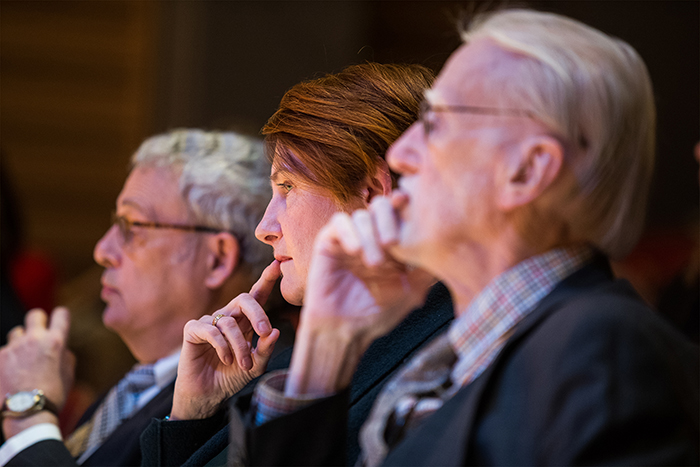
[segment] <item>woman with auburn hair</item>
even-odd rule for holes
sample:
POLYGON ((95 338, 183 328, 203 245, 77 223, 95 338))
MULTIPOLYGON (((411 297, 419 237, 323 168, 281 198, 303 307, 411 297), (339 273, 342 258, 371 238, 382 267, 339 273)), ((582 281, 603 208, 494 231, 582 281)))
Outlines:
MULTIPOLYGON (((248 294, 241 294, 220 310, 187 324, 176 384, 172 411, 168 421, 154 421, 141 438, 145 465, 179 465, 193 453, 183 451, 183 446, 200 446, 212 435, 215 435, 188 460, 201 465, 215 457, 225 463, 227 456, 221 453, 228 445, 228 427, 220 431, 222 402, 236 393, 244 400, 241 389, 267 370, 289 367, 291 348, 269 361, 279 332, 271 327, 262 307, 277 279, 282 276, 280 287, 285 300, 296 305, 302 305, 314 239, 333 214, 367 207, 374 195, 390 195, 396 178, 390 171, 385 160, 386 149, 418 118, 423 92, 433 81, 433 73, 421 65, 388 65, 367 63, 349 67, 341 72, 297 84, 283 96, 279 108, 262 130, 272 167, 271 180, 273 196, 256 230, 257 239, 274 247, 275 259, 248 294), (260 337, 253 347, 253 337, 260 337)), ((394 331, 375 342, 367 351, 355 374, 349 396, 348 453, 339 452, 338 462, 354 464, 359 452, 358 433, 381 386, 404 359, 445 328, 452 316, 452 306, 448 292, 440 283, 430 289, 425 307, 414 310, 394 331)), ((422 303, 422 297, 397 297, 397 304, 422 303)), ((434 281, 426 276, 425 293, 434 281)), ((265 450, 265 440, 258 440, 256 445, 265 450)))
POLYGON ((282 271, 281 289, 286 301, 301 306, 313 241, 317 233, 334 212, 340 211, 351 212, 360 207, 366 207, 375 194, 386 195, 391 191, 394 181, 384 157, 388 148, 417 117, 423 90, 432 83, 432 73, 420 65, 386 65, 369 63, 350 67, 339 73, 296 85, 285 94, 276 113, 269 119, 262 132, 266 137, 267 154, 271 159, 273 197, 256 231, 258 239, 273 246, 282 271))

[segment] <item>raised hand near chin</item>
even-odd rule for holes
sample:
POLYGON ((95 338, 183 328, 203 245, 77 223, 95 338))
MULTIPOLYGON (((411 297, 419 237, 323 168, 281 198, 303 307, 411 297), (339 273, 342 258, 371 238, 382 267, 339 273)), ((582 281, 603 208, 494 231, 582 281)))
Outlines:
POLYGON ((262 307, 266 302, 280 274, 279 262, 275 260, 263 272, 260 278, 252 287, 249 293, 241 294, 215 313, 187 323, 184 328, 183 346, 178 368, 171 419, 197 419, 209 417, 216 412, 224 400, 241 390, 248 382, 264 373, 279 335, 279 330, 273 329, 262 307), (256 348, 251 347, 254 334, 259 336, 256 348))
MULTIPOLYGON (((24 326, 17 326, 8 333, 8 343, 0 349, 0 394, 4 400, 5 394, 12 394, 22 391, 42 390, 47 399, 60 410, 63 406, 74 379, 75 358, 67 348, 67 341, 70 324, 70 314, 66 308, 56 307, 50 318, 42 309, 32 309, 26 314, 24 326)), ((6 418, 2 423, 6 439, 33 424, 45 422, 58 423, 57 417, 45 410, 27 418, 17 419, 6 418)))
POLYGON ((368 210, 356 210, 352 215, 337 213, 317 236, 307 282, 303 308, 285 392, 290 396, 302 394, 327 394, 341 389, 349 384, 360 357, 374 340, 390 331, 413 309, 422 304, 429 288, 436 281, 427 273, 399 262, 390 255, 389 250, 400 241, 398 219, 388 198, 376 197, 368 210))
POLYGON ((399 242, 399 229, 398 222, 390 201, 383 197, 376 197, 368 210, 357 210, 351 215, 338 213, 317 237, 306 292, 302 320, 315 323, 319 326, 340 326, 357 337, 372 341, 390 331, 413 309, 422 304, 429 288, 436 281, 431 275, 420 269, 409 266, 394 259, 388 251, 399 242))

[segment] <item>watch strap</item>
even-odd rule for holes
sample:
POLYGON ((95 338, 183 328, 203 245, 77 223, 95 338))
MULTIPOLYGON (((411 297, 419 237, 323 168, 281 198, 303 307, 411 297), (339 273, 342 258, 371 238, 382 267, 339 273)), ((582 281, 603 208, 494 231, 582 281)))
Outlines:
POLYGON ((45 396, 43 396, 43 400, 44 404, 43 406, 43 410, 46 410, 52 413, 57 416, 59 416, 60 411, 56 404, 54 403, 49 399, 45 396))
POLYGON ((31 392, 37 399, 33 405, 27 409, 19 412, 10 410, 7 404, 8 399, 15 395, 8 394, 5 399, 2 406, 2 416, 12 418, 21 418, 26 417, 44 410, 46 410, 57 416, 59 415, 59 410, 56 404, 51 401, 45 396, 43 391, 38 389, 31 391, 23 391, 26 392, 31 392))

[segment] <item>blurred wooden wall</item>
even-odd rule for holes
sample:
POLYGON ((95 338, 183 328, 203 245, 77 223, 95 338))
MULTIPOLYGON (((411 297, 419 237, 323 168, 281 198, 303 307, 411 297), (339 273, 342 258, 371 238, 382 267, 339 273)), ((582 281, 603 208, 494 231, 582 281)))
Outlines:
MULTIPOLYGON (((294 83, 365 61, 421 63, 438 71, 449 54, 461 43, 454 25, 460 11, 469 6, 497 5, 502 0, 479 2, 460 0, 393 2, 359 1, 140 1, 136 0, 52 1, 0 0, 0 143, 7 156, 4 162, 23 207, 28 241, 52 253, 64 272, 64 280, 70 279, 92 264, 91 248, 109 226, 109 213, 125 177, 128 158, 144 137, 176 127, 227 128, 231 126, 257 131, 276 108, 283 93, 294 83)), ((657 95, 659 155, 649 218, 656 225, 678 224, 698 217, 697 167, 691 152, 698 139, 698 54, 698 2, 668 1, 632 1, 628 2, 534 0, 517 2, 570 15, 630 42, 647 61, 657 95)))
POLYGON ((126 175, 129 155, 151 131, 154 111, 153 87, 155 83, 159 3, 150 1, 3 1, 0 5, 0 141, 4 154, 3 167, 16 193, 24 222, 25 239, 30 246, 38 246, 51 254, 60 267, 63 279, 72 277, 93 263, 89 252, 109 225, 109 214, 126 175))

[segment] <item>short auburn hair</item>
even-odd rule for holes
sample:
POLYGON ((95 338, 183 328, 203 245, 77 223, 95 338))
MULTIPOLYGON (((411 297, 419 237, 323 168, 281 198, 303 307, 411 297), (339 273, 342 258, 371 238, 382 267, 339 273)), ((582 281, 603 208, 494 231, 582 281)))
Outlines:
POLYGON ((417 119, 424 90, 430 87, 434 79, 434 73, 422 65, 409 65, 366 63, 351 66, 338 73, 299 83, 285 93, 276 112, 262 129, 270 161, 289 170, 310 183, 326 190, 340 203, 345 204, 359 195, 363 182, 374 175, 378 164, 391 144, 417 119))

